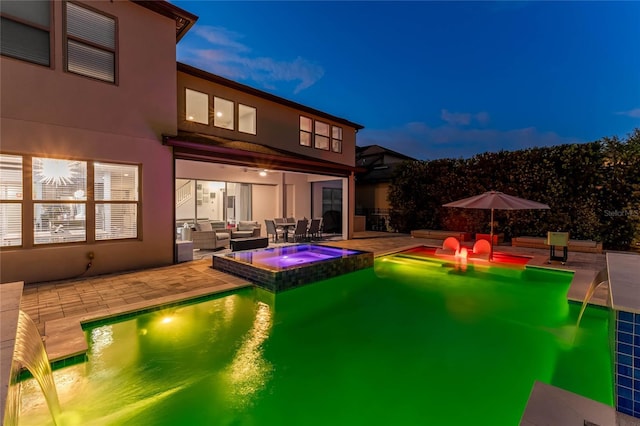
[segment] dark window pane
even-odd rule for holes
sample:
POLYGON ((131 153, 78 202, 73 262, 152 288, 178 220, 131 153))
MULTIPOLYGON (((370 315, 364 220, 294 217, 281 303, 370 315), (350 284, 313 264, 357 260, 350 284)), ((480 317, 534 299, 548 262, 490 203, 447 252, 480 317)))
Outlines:
POLYGON ((50 49, 49 32, 38 29, 3 18, 1 20, 1 32, 0 36, 1 42, 1 54, 48 66, 50 62, 50 49))

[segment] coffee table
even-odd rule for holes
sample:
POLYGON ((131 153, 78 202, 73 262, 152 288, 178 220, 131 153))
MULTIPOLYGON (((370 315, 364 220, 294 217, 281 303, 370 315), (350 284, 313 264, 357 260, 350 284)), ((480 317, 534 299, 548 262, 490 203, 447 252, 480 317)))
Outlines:
POLYGON ((230 239, 230 243, 231 251, 247 250, 260 248, 264 248, 268 247, 268 237, 248 237, 245 238, 230 239))

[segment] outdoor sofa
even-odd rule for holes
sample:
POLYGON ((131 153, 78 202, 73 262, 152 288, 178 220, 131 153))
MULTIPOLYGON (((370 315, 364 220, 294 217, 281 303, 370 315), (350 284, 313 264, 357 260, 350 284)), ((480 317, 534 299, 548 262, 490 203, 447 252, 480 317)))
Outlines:
MULTIPOLYGON (((569 239, 568 244, 568 250, 574 252, 603 253, 602 243, 590 240, 581 240, 569 239)), ((518 247, 535 248, 548 249, 547 241, 547 237, 541 237, 521 236, 521 237, 512 237, 512 247, 518 247)))
POLYGON ((232 227, 231 234, 231 238, 234 239, 254 237, 259 237, 261 234, 261 225, 256 221, 239 221, 234 229, 232 227))
POLYGON ((230 232, 226 228, 226 222, 222 221, 210 221, 206 220, 196 222, 195 227, 191 234, 194 249, 206 249, 211 250, 229 246, 231 236, 230 232))
POLYGON ((466 241, 470 241, 472 237, 471 233, 463 232, 459 231, 437 230, 428 230, 423 229, 419 230, 411 230, 411 236, 415 238, 419 238, 438 239, 444 240, 449 237, 454 237, 463 242, 466 241))

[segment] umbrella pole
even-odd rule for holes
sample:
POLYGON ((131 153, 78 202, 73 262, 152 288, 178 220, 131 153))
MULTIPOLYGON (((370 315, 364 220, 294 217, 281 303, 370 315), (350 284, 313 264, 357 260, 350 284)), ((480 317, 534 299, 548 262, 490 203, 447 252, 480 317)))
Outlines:
POLYGON ((494 210, 492 207, 491 211, 491 215, 490 238, 490 253, 489 260, 493 260, 493 245, 494 225, 494 210))

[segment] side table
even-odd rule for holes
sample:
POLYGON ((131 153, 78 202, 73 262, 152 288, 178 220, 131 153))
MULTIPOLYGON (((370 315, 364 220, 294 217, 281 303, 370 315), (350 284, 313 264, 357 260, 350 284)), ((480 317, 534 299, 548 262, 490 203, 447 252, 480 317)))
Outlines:
POLYGON ((176 241, 175 246, 176 259, 178 263, 182 262, 191 261, 193 260, 193 241, 176 241))

